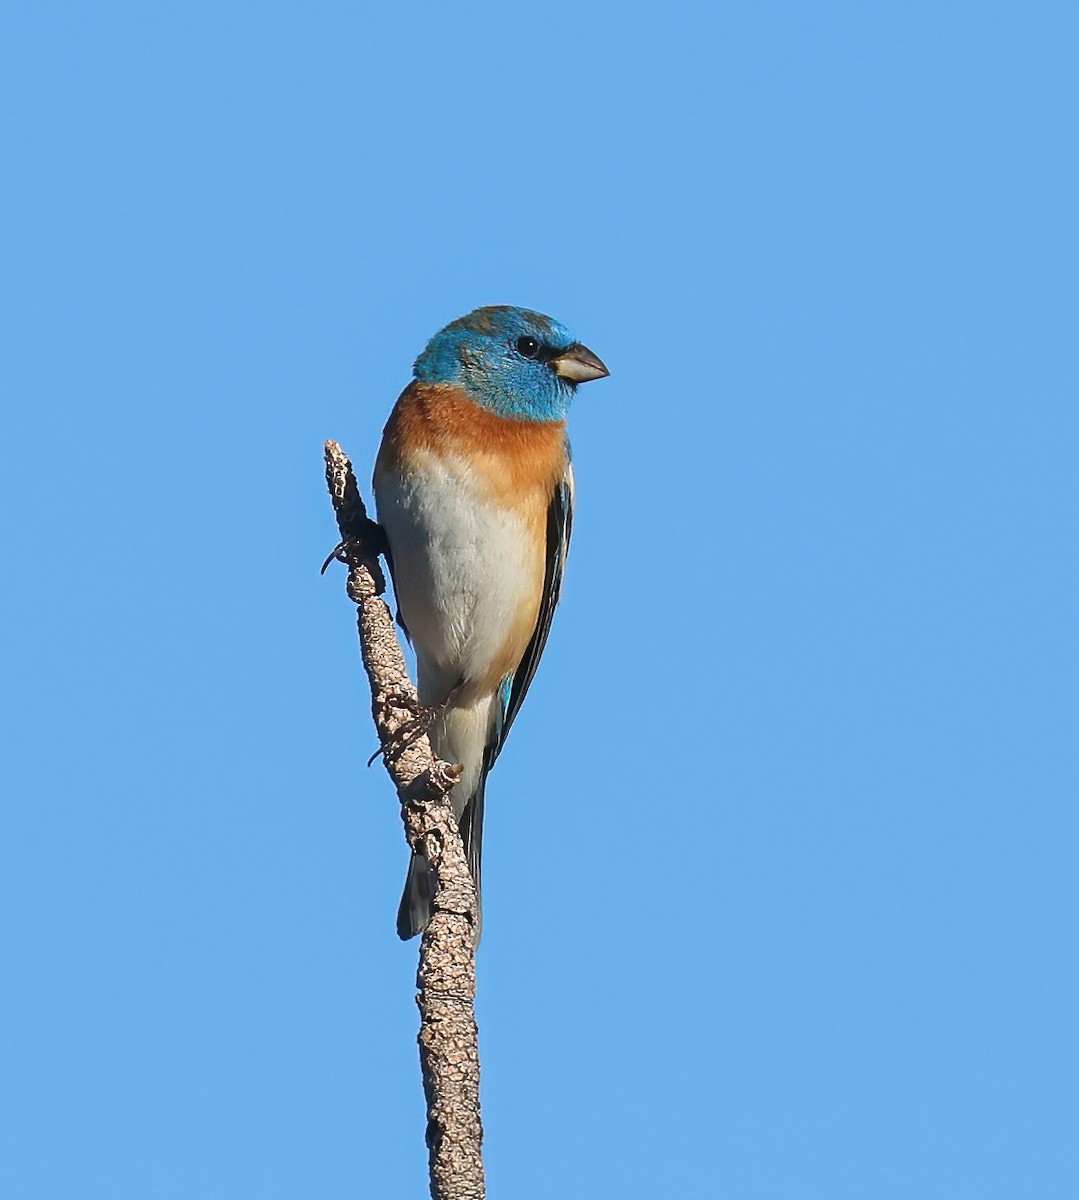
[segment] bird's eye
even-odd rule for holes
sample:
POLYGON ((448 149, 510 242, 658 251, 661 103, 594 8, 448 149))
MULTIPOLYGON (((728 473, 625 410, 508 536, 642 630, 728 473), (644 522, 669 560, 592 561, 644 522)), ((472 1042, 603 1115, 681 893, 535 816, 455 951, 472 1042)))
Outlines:
POLYGON ((516 350, 524 357, 530 359, 534 359, 538 354, 540 347, 539 343, 536 339, 526 336, 518 339, 516 343, 516 350))

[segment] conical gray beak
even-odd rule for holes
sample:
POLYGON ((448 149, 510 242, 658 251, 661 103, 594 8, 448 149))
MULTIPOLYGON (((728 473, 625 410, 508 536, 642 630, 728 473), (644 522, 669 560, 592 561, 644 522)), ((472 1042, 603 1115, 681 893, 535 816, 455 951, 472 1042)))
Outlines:
POLYGON ((550 365, 559 376, 575 383, 584 382, 608 376, 609 372, 605 365, 596 354, 580 343, 574 343, 570 348, 558 356, 550 360, 550 365))

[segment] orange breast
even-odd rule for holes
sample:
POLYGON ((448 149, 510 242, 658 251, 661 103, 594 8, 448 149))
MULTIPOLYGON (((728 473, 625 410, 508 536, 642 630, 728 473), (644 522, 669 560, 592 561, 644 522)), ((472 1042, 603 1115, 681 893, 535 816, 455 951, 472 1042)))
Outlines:
POLYGON ((386 427, 379 462, 380 469, 408 470, 425 451, 441 457, 457 457, 470 464, 489 501, 503 507, 545 517, 547 505, 566 467, 565 422, 532 422, 501 417, 487 411, 451 385, 412 383, 399 398, 386 427))

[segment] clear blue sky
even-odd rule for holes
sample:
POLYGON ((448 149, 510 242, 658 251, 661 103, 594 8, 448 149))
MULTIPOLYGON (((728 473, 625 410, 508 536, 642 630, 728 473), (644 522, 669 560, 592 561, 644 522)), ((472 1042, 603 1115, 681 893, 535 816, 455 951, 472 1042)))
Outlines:
POLYGON ((0 1192, 14 1200, 420 1197, 427 1183, 412 993, 416 954, 392 930, 407 855, 388 779, 363 763, 375 746, 341 570, 317 576, 335 533, 322 482, 322 439, 339 437, 367 478, 385 417, 429 334, 479 303, 517 303, 556 315, 609 363, 612 379, 583 388, 572 418, 580 497, 566 591, 544 664, 489 789, 485 932, 479 967, 487 1158, 492 1196, 884 1200, 1063 1200, 1079 1195, 1076 591, 1079 273, 1079 15, 1067 3, 711 4, 53 4, 8 5, 0 31, 4 175, 1 339, 5 722, 0 870, 3 1051, 0 1192))

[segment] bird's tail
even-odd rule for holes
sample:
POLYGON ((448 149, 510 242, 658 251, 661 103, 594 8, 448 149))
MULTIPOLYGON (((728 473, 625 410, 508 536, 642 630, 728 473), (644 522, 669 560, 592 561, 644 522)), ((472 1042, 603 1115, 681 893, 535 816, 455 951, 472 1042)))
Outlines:
MULTIPOLYGON (((422 854, 413 851, 397 918, 397 933, 402 940, 407 940, 425 930, 432 916, 431 902, 434 890, 434 872, 432 866, 422 854)), ((475 795, 465 805, 459 821, 459 829, 468 866, 476 888, 477 902, 475 945, 479 944, 482 922, 481 882, 482 840, 485 786, 488 764, 484 763, 475 795)))

